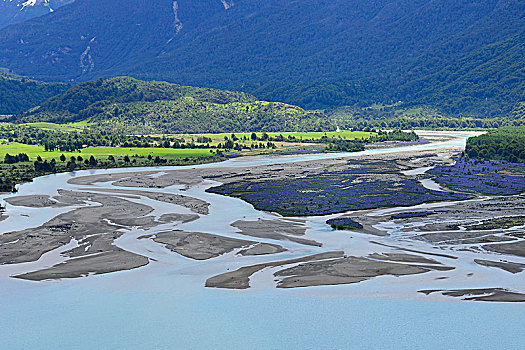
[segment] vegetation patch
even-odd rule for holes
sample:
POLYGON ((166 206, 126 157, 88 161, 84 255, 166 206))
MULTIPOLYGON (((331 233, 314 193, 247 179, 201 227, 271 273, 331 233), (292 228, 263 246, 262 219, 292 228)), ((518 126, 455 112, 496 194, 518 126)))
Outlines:
POLYGON ((248 181, 233 182, 209 189, 209 192, 241 198, 250 203, 260 210, 275 212, 285 216, 299 216, 322 215, 345 212, 351 210, 371 209, 381 207, 410 206, 432 201, 462 200, 472 198, 469 194, 434 191, 424 188, 416 179, 407 179, 401 176, 396 176, 397 170, 389 169, 387 165, 382 162, 376 164, 356 161, 359 167, 342 171, 331 172, 327 171, 301 178, 291 178, 276 180, 268 180, 256 182, 248 181), (392 173, 391 181, 384 178, 384 174, 392 173))
POLYGON ((349 218, 333 218, 335 219, 330 219, 326 221, 326 223, 336 230, 356 230, 364 228, 361 224, 349 218))
POLYGON ((516 216, 512 217, 506 217, 496 218, 484 221, 479 224, 470 225, 465 228, 468 230, 486 230, 503 229, 507 229, 512 227, 525 225, 525 216, 516 216))
POLYGON ((407 212, 396 214, 391 216, 391 219, 401 219, 412 218, 425 217, 433 214, 435 213, 431 212, 427 211, 428 212, 407 212))
POLYGON ((10 121, 23 122, 51 122, 60 124, 84 121, 90 123, 93 129, 134 134, 216 132, 280 131, 328 131, 336 130, 324 113, 316 111, 307 111, 299 107, 283 103, 260 101, 253 96, 246 93, 184 86, 162 82, 142 81, 127 77, 114 78, 83 83, 72 87, 65 92, 50 99, 20 116, 14 117, 10 121))
POLYGON ((492 161, 473 159, 462 157, 452 166, 438 166, 426 172, 435 176, 435 181, 451 190, 463 192, 494 195, 513 195, 525 192, 525 163, 511 163, 503 161, 492 161))
POLYGON ((465 152, 470 158, 478 158, 488 160, 501 160, 513 163, 525 163, 525 126, 520 127, 507 127, 491 131, 486 134, 470 138, 467 141, 465 152))

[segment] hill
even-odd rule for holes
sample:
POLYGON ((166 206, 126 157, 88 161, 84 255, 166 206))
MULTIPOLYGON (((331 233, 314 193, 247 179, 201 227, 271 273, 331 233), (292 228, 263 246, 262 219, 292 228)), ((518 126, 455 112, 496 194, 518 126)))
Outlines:
POLYGON ((319 112, 306 111, 298 107, 282 103, 260 101, 246 93, 182 86, 165 82, 143 81, 127 77, 119 77, 110 79, 86 82, 72 87, 65 92, 46 101, 40 106, 12 119, 17 122, 50 122, 61 123, 85 121, 94 129, 135 134, 223 132, 274 131, 327 131, 335 129, 324 114, 319 112))
POLYGON ((7 115, 20 113, 40 104, 51 97, 64 92, 69 86, 63 83, 46 83, 28 79, 9 74, 0 73, 0 115, 7 115))
POLYGON ((69 80, 80 81, 124 74, 148 80, 157 79, 191 85, 240 90, 255 94, 259 98, 283 101, 310 108, 358 104, 362 106, 376 102, 403 101, 407 103, 430 103, 453 113, 499 113, 503 101, 503 113, 524 99, 521 87, 524 57, 521 53, 525 23, 525 2, 517 0, 483 0, 474 2, 469 0, 378 0, 374 1, 322 0, 266 0, 176 0, 78 0, 49 15, 3 29, 0 33, 0 66, 8 67, 18 73, 45 80, 69 80))

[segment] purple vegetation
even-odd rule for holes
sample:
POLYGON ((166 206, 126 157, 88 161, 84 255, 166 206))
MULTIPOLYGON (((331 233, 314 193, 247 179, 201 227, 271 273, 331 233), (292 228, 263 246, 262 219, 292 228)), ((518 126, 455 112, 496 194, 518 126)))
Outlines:
POLYGON ((435 176, 435 181, 447 187, 452 190, 473 193, 500 195, 510 195, 519 194, 525 192, 525 163, 511 163, 503 161, 488 161, 482 160, 461 158, 452 166, 439 166, 427 172, 435 176))
POLYGON ((390 217, 393 219, 414 218, 417 217, 425 217, 434 214, 433 212, 403 212, 405 213, 401 213, 393 215, 390 217))
POLYGON ((472 198, 466 194, 435 191, 424 188, 416 179, 403 179, 394 181, 380 180, 371 180, 359 175, 369 173, 371 169, 367 163, 363 168, 334 172, 326 172, 301 178, 294 178, 278 180, 270 180, 258 182, 242 181, 222 185, 208 190, 210 192, 238 197, 254 205, 257 209, 276 212, 286 216, 301 216, 333 214, 352 210, 369 209, 381 207, 410 206, 432 201, 461 200, 472 198))

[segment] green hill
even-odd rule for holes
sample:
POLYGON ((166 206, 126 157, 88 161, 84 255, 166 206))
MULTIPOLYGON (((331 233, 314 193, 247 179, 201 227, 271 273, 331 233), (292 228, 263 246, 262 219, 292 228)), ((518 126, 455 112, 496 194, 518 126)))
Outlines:
POLYGON ((70 86, 62 83, 46 83, 19 77, 10 74, 0 73, 0 114, 6 115, 20 113, 42 103, 49 98, 65 91, 70 86))
POLYGON ((42 105, 14 118, 15 122, 52 122, 59 123, 87 121, 91 128, 137 134, 162 133, 233 132, 264 131, 328 131, 334 129, 326 115, 320 112, 306 111, 301 108, 283 103, 259 101, 251 95, 245 93, 184 86, 162 82, 148 82, 126 77, 119 77, 108 79, 88 82, 72 87, 65 92, 46 101, 42 105))

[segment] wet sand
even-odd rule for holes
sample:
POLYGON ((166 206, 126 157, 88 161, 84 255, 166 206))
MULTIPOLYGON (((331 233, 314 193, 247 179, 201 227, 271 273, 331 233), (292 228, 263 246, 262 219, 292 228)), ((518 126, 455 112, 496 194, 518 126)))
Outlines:
POLYGON ((421 290, 420 292, 428 295, 434 293, 440 293, 443 295, 463 299, 461 300, 474 301, 499 302, 525 302, 525 294, 516 292, 501 288, 485 288, 483 289, 469 289, 447 290, 421 290))
POLYGON ((217 235, 195 232, 171 231, 156 234, 153 240, 158 243, 165 244, 168 249, 189 258, 197 260, 205 260, 217 257, 237 249, 246 248, 240 253, 243 255, 259 255, 279 253, 285 251, 281 246, 230 238, 217 235))
MULTIPOLYGON (((100 189, 96 192, 100 192, 116 194, 126 194, 138 196, 143 196, 153 200, 182 206, 187 208, 198 214, 207 215, 209 212, 208 208, 210 204, 205 201, 190 197, 181 195, 165 193, 132 190, 110 189, 100 189)), ((92 191, 94 189, 85 188, 84 190, 88 191, 92 191)))
POLYGON ((291 264, 314 260, 330 259, 344 256, 344 252, 340 251, 334 251, 336 252, 331 252, 312 255, 300 258, 277 261, 243 267, 237 270, 212 277, 206 281, 206 287, 236 289, 246 289, 250 287, 249 281, 251 276, 255 273, 269 267, 274 267, 291 264))
POLYGON ((35 281, 39 281, 52 279, 75 278, 88 276, 91 274, 101 274, 133 269, 147 265, 149 261, 146 257, 128 252, 117 248, 112 250, 99 253, 87 256, 82 256, 76 259, 67 260, 67 261, 53 266, 49 268, 14 276, 16 278, 35 281))
POLYGON ((282 278, 276 287, 283 288, 290 288, 327 285, 349 284, 361 282, 375 277, 387 275, 398 276, 418 274, 428 272, 433 269, 440 270, 451 270, 455 268, 451 267, 445 267, 439 266, 403 264, 383 261, 379 261, 362 257, 355 257, 351 256, 345 258, 329 260, 320 262, 310 262, 276 272, 275 276, 282 278))
POLYGON ((68 206, 68 204, 62 203, 55 199, 47 195, 31 195, 29 196, 19 196, 6 198, 5 201, 10 204, 14 206, 20 206, 34 208, 43 208, 50 207, 55 208, 59 207, 68 206))
POLYGON ((255 221, 246 221, 240 220, 233 223, 230 225, 242 231, 240 233, 247 236, 278 240, 286 240, 301 244, 315 246, 322 246, 322 244, 318 242, 298 237, 296 236, 304 235, 306 231, 307 227, 300 223, 280 220, 266 220, 260 219, 255 221))
POLYGON ((484 260, 480 259, 475 259, 474 261, 478 264, 489 267, 494 267, 502 269, 506 271, 514 274, 522 272, 525 268, 525 264, 510 262, 484 260))

